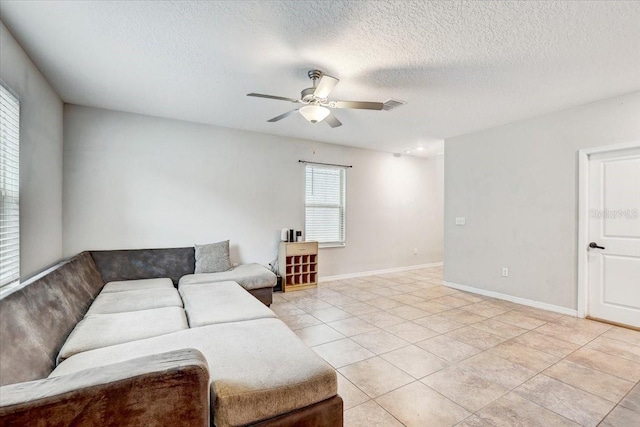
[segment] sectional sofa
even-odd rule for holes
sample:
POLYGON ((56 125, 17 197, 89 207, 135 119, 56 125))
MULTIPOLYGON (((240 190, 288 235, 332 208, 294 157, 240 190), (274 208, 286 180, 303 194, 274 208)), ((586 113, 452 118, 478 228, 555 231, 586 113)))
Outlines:
POLYGON ((265 285, 267 275, 256 266, 237 269, 234 282, 232 271, 218 276, 194 275, 189 248, 156 250, 84 252, 54 267, 0 300, 0 425, 103 426, 145 426, 160 425, 183 426, 341 426, 343 403, 338 393, 335 371, 300 341, 297 337, 265 304, 271 301, 271 287, 265 285))

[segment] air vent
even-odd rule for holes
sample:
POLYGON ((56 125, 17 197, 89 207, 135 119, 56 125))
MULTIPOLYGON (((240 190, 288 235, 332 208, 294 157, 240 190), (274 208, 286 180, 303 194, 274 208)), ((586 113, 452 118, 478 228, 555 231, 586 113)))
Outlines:
POLYGON ((396 108, 406 104, 406 102, 398 100, 390 99, 384 102, 383 110, 388 111, 389 111, 396 108))

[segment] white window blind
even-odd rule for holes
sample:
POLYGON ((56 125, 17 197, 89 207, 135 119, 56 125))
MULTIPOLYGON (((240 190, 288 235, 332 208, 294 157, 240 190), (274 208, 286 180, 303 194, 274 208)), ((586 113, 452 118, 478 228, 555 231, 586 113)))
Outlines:
POLYGON ((20 271, 19 262, 19 101, 5 87, 0 84, 0 287, 18 280, 20 271))
POLYGON ((305 240, 316 241, 322 246, 344 246, 346 242, 345 233, 346 180, 346 168, 342 167, 307 164, 305 178, 305 240))

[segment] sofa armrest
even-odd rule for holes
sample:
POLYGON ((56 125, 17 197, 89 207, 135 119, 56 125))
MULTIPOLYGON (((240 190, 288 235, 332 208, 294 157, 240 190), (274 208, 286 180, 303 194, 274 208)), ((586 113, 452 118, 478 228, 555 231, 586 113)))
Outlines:
POLYGON ((195 349, 184 349, 85 370, 66 375, 0 387, 0 425, 59 426, 160 426, 164 425, 179 426, 208 426, 210 418, 209 405, 209 374, 205 356, 195 349))

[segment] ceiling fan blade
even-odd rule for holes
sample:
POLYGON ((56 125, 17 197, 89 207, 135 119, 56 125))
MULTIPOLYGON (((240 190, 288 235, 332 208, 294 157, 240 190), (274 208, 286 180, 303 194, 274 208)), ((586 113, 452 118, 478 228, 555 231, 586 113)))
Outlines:
POLYGON ((326 75, 322 75, 315 90, 313 94, 316 98, 326 99, 335 87, 339 82, 339 79, 326 75))
POLYGON ((270 95, 255 93, 248 93, 247 96, 263 98, 287 101, 295 103, 299 103, 301 101, 296 99, 284 97, 270 95))
POLYGON ((349 101, 337 101, 333 102, 329 102, 329 106, 333 108, 359 109, 378 110, 382 110, 384 106, 384 103, 378 102, 371 102, 349 101))
POLYGON ((287 117, 293 113, 298 111, 298 109, 294 109, 271 119, 266 122, 276 122, 283 119, 287 117))
POLYGON ((324 122, 328 123, 332 128, 338 127, 342 125, 342 123, 337 119, 335 115, 331 114, 329 114, 324 120, 324 122))

